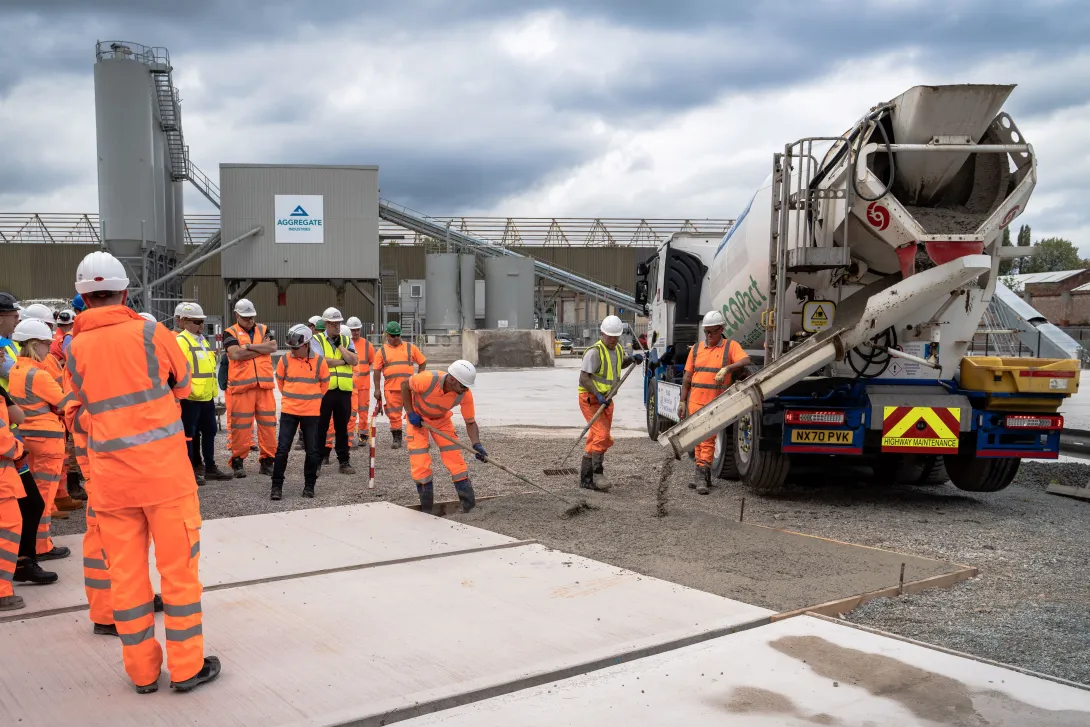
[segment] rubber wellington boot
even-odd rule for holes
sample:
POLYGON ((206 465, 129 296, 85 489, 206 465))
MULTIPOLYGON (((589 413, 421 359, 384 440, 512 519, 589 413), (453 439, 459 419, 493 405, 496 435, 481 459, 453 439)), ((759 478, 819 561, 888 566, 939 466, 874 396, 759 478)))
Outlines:
POLYGON ((204 658, 204 666, 197 674, 186 680, 179 682, 172 681, 170 685, 172 689, 182 692, 187 692, 204 683, 213 681, 219 676, 221 669, 221 665, 218 657, 213 656, 209 656, 204 658))
POLYGON ((581 461, 580 476, 580 480, 579 487, 585 489, 594 489, 593 474, 593 462, 591 456, 584 456, 581 461))
POLYGON ((475 507, 475 493, 471 482, 468 478, 454 483, 455 488, 462 506, 463 512, 468 513, 475 507))
POLYGON ((603 492, 608 492, 611 486, 605 481, 604 474, 604 453, 595 453, 591 455, 593 475, 595 475, 590 489, 603 492))
POLYGON ((400 449, 402 446, 402 430, 391 430, 392 438, 391 449, 400 449))
POLYGON ((247 476, 243 465, 243 460, 240 458, 232 458, 230 461, 230 465, 235 478, 244 478, 247 476))
POLYGON ((37 585, 45 585, 55 583, 58 579, 58 575, 53 572, 46 571, 40 567, 35 558, 26 557, 18 560, 13 576, 14 582, 27 583, 31 583, 37 585))
POLYGON ((434 491, 433 482, 429 482, 425 484, 417 484, 417 488, 420 499, 421 508, 421 512, 429 514, 433 514, 434 498, 434 491))
POLYGON ((710 469, 698 465, 696 468, 696 475, 697 483, 696 492, 701 495, 706 495, 709 493, 710 481, 710 469))

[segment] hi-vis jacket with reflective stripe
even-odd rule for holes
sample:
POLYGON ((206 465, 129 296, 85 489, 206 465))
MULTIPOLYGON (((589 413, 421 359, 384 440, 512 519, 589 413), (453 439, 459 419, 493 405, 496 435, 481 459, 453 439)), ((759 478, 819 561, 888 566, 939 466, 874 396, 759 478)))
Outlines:
MULTIPOLYGON (((245 360, 233 360, 229 361, 228 378, 228 391, 243 391, 254 388, 272 389, 274 385, 273 378, 273 368, 271 355, 262 355, 253 359, 245 360)), ((255 324, 250 332, 245 331, 242 327, 236 324, 227 328, 223 334, 233 336, 240 345, 263 343, 266 339, 267 327, 262 324, 255 324)))
POLYGON ((61 419, 61 411, 65 402, 65 395, 61 387, 41 364, 26 356, 21 356, 10 372, 9 381, 9 394, 15 403, 24 411, 25 421, 18 429, 21 436, 65 440, 65 429, 61 419))
POLYGON ((455 407, 460 405, 460 413, 467 424, 475 421, 475 408, 472 392, 468 390, 461 394, 456 394, 452 391, 444 393, 442 385, 443 381, 448 374, 435 371, 426 371, 410 376, 409 387, 413 394, 414 410, 424 418, 444 422, 449 420, 455 407))
MULTIPOLYGON (((19 349, 14 342, 9 340, 9 343, 4 344, 3 349, 6 355, 7 361, 14 363, 17 359, 19 355, 19 349)), ((7 391, 8 387, 8 378, 6 377, 0 376, 0 387, 7 391)))
POLYGON ((16 467, 14 461, 22 457, 24 452, 22 444, 15 437, 9 427, 10 421, 7 407, 2 396, 0 396, 0 499, 25 497, 26 494, 16 467))
POLYGON ((175 336, 189 363, 192 380, 192 390, 187 400, 199 402, 212 401, 218 392, 215 373, 216 361, 214 354, 208 347, 204 335, 198 336, 184 330, 175 336))
MULTIPOLYGON (((330 381, 329 389, 345 391, 349 392, 353 391, 353 369, 351 365, 344 364, 340 366, 329 366, 330 381)), ((324 359, 328 360, 340 358, 338 351, 328 339, 324 333, 315 333, 314 337, 322 347, 324 359)))
POLYGON ((381 370, 384 381, 384 387, 400 389, 401 381, 414 374, 414 364, 426 364, 426 359, 420 350, 410 343, 402 342, 401 346, 393 347, 389 343, 385 343, 378 349, 378 353, 374 360, 374 366, 376 370, 381 370))
MULTIPOLYGON (((624 355, 623 347, 619 344, 615 346, 612 353, 608 348, 600 339, 593 346, 598 350, 600 361, 598 370, 590 376, 598 392, 606 396, 619 378, 624 355)), ((578 393, 587 393, 586 389, 581 384, 578 388, 578 393)))
POLYGON ((290 353, 281 357, 277 364, 275 376, 281 392, 281 412, 297 416, 319 416, 322 398, 330 386, 330 370, 323 357, 315 356, 307 346, 307 358, 300 358, 290 353))
POLYGON ((707 403, 716 397, 730 386, 732 376, 728 373, 721 384, 715 384, 715 374, 724 367, 745 357, 745 352, 737 342, 723 338, 718 346, 710 348, 702 341, 691 348, 686 362, 685 371, 691 374, 689 401, 693 403, 707 403))
POLYGON ((370 378, 372 362, 377 354, 374 345, 368 340, 362 336, 353 339, 353 343, 357 354, 359 358, 358 364, 353 368, 354 378, 354 388, 358 390, 369 390, 371 385, 371 378, 370 378))
POLYGON ((148 322, 123 305, 89 309, 76 318, 64 380, 86 411, 90 478, 95 484, 96 510, 108 511, 126 508, 151 506, 196 493, 196 483, 189 459, 177 400, 188 398, 192 387, 187 362, 173 335, 158 323, 148 322))

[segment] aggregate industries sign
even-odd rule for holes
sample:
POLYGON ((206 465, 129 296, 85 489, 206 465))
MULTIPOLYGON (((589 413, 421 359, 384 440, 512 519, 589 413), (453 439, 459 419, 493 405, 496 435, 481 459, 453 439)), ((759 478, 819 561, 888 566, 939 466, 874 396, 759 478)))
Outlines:
POLYGON ((275 217, 275 243, 324 243, 323 226, 324 216, 322 195, 275 195, 274 207, 275 217))

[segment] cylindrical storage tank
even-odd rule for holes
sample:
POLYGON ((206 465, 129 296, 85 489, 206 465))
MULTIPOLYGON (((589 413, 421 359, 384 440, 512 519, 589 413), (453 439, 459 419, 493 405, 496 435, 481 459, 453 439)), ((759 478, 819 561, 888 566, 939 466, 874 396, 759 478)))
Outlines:
POLYGON ((486 296, 485 305, 485 327, 491 329, 533 329, 534 261, 530 258, 506 256, 484 258, 484 265, 486 296))
POLYGON ((148 67, 141 62, 128 58, 108 58, 96 62, 94 70, 99 202, 105 246, 116 255, 129 258, 139 254, 142 231, 150 238, 156 230, 155 179, 155 151, 152 103, 152 84, 148 67))
POLYGON ((460 285, 459 289, 460 301, 460 320, 462 329, 472 330, 476 328, 476 319, 475 315, 476 303, 476 255, 464 253, 459 256, 461 260, 460 267, 460 285))
POLYGON ((461 329, 460 312, 457 287, 459 282, 459 255, 455 253, 426 254, 425 263, 425 333, 443 334, 461 329))

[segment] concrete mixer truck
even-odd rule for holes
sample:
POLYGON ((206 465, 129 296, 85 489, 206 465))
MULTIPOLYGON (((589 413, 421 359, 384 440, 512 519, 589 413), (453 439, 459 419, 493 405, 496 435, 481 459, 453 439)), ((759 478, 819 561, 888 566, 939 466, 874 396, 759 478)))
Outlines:
POLYGON ((1002 231, 1025 210, 1036 181, 1035 153, 1002 107, 1014 87, 1006 85, 917 86, 865 113, 843 136, 804 138, 774 154, 772 172, 722 238, 676 233, 637 269, 636 300, 649 318, 650 351, 644 384, 648 434, 680 457, 710 436, 716 436, 713 474, 761 489, 784 484, 793 465, 868 463, 879 481, 946 482, 968 491, 993 493, 1011 484, 1022 458, 1057 458, 1063 421, 1058 406, 1079 387, 1077 360, 969 355, 971 343, 995 288, 1000 260, 1016 249, 1001 247, 1002 231), (677 411, 683 367, 690 347, 702 338, 701 316, 718 309, 726 319, 726 336, 740 343, 756 366, 704 408, 679 422, 677 411))

